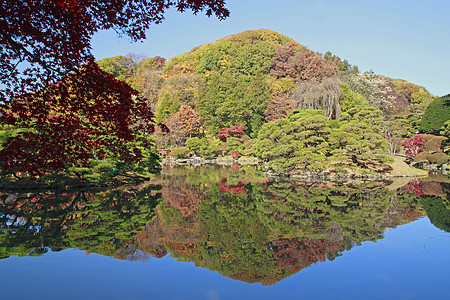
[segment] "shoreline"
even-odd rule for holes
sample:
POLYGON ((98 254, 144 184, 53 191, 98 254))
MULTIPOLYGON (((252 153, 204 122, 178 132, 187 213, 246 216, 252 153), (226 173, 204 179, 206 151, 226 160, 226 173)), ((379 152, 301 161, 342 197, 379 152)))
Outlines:
MULTIPOLYGON (((375 174, 366 174, 348 171, 350 172, 308 171, 298 174, 291 174, 287 172, 276 172, 270 169, 266 165, 267 171, 264 172, 268 177, 287 178, 310 181, 337 181, 360 180, 389 180, 395 178, 420 178, 429 176, 429 171, 411 167, 398 157, 394 157, 394 162, 390 164, 392 168, 392 171, 375 174)), ((226 165, 230 166, 234 164, 241 165, 257 165, 260 163, 256 157, 242 157, 238 159, 234 159, 231 157, 220 157, 206 160, 199 157, 193 157, 195 158, 183 159, 166 158, 162 160, 162 165, 174 165, 185 166, 183 165, 200 166, 207 164, 226 165)))

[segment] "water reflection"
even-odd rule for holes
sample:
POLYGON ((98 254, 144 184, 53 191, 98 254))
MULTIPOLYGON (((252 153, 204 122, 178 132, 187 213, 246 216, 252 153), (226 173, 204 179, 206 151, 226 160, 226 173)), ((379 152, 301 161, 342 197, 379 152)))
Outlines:
POLYGON ((153 185, 142 185, 129 188, 124 188, 108 191, 66 191, 62 192, 54 191, 28 191, 24 193, 5 191, 0 194, 3 203, 0 207, 0 257, 5 258, 11 255, 26 256, 40 255, 47 252, 50 247, 54 252, 69 248, 75 248, 118 258, 124 258, 134 255, 135 249, 132 245, 137 232, 142 229, 154 216, 155 208, 160 201, 160 195, 155 193, 160 188, 153 185), (15 196, 13 200, 8 200, 13 196, 15 196))
POLYGON ((166 169, 154 183, 108 191, 53 192, 18 194, 7 192, 1 193, 0 217, 0 256, 5 257, 12 255, 40 255, 50 248, 55 251, 67 248, 74 248, 122 259, 141 260, 151 256, 159 258, 169 254, 181 261, 193 262, 198 266, 217 271, 224 276, 247 282, 259 282, 265 285, 273 284, 319 261, 331 260, 363 242, 381 239, 386 229, 414 221, 427 213, 434 225, 449 232, 450 208, 448 200, 449 185, 447 177, 437 179, 441 182, 425 181, 412 181, 406 184, 387 182, 354 182, 335 184, 327 182, 296 182, 271 180, 252 167, 211 167, 190 167, 166 169))

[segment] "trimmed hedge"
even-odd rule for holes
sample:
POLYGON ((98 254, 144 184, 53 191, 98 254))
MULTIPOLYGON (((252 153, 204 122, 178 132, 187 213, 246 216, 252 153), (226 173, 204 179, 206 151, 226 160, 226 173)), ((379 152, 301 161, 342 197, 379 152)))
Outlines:
POLYGON ((428 158, 428 160, 431 162, 429 163, 440 165, 444 164, 448 162, 450 158, 450 156, 446 155, 447 154, 440 152, 442 153, 437 153, 431 154, 428 158))

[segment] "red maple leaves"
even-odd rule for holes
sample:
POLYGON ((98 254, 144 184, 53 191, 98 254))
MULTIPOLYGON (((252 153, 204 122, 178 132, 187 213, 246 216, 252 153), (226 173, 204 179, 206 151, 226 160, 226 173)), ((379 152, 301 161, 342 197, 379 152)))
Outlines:
POLYGON ((221 141, 225 141, 230 137, 235 137, 239 139, 245 134, 243 125, 236 125, 234 126, 228 127, 224 127, 219 130, 217 138, 221 140, 221 141))
POLYGON ((412 137, 405 140, 402 144, 404 148, 406 153, 405 153, 408 158, 412 158, 413 159, 418 153, 422 151, 422 146, 425 142, 423 139, 423 137, 419 135, 416 135, 412 137))
POLYGON ((102 159, 106 153, 112 156, 124 156, 131 160, 140 158, 139 149, 126 147, 125 142, 137 139, 137 133, 154 133, 153 115, 143 99, 136 96, 138 92, 123 82, 115 80, 111 75, 101 70, 96 64, 92 63, 83 66, 76 72, 64 77, 59 81, 50 85, 40 92, 26 94, 9 102, 0 109, 2 115, 0 119, 2 123, 16 126, 25 130, 7 141, 0 153, 2 168, 23 171, 27 171, 32 175, 39 175, 49 171, 60 170, 73 165, 85 165, 89 158, 102 159))

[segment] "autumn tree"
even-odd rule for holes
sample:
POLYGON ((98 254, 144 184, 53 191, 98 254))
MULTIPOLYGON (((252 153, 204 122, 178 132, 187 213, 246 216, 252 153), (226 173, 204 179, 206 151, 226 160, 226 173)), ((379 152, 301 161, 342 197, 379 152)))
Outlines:
MULTIPOLYGON (((133 118, 140 117, 139 125, 153 131, 153 117, 142 98, 135 98, 137 92, 126 85, 114 80, 112 76, 101 71, 95 63, 91 51, 91 37, 100 30, 111 29, 135 41, 145 38, 145 32, 151 24, 160 23, 164 18, 164 11, 173 6, 182 12, 190 9, 194 14, 204 10, 208 16, 214 14, 220 19, 226 18, 229 13, 223 1, 166 0, 157 2, 144 0, 97 1, 81 2, 70 0, 47 0, 43 1, 21 0, 7 0, 0 3, 0 83, 1 123, 21 127, 34 127, 34 132, 22 133, 4 142, 1 157, 2 168, 17 168, 36 175, 51 170, 61 170, 72 164, 84 163, 89 157, 122 152, 121 142, 135 139, 133 118), (108 152, 101 149, 100 145, 108 146, 108 152)), ((139 157, 139 150, 135 148, 124 152, 135 153, 129 157, 139 157)))
POLYGON ((269 100, 267 109, 265 114, 265 118, 266 122, 272 121, 277 119, 286 117, 294 108, 294 104, 292 100, 286 97, 288 96, 281 94, 275 94, 271 100, 269 100))
POLYGON ((146 36, 145 31, 153 24, 162 22, 166 10, 173 6, 182 12, 190 10, 195 14, 204 10, 208 16, 215 14, 220 20, 230 15, 223 0, 209 1, 179 0, 173 1, 165 0, 156 2, 144 0, 95 1, 79 2, 72 0, 46 0, 42 1, 22 0, 6 0, 0 6, 0 42, 1 46, 0 59, 1 83, 0 98, 2 102, 31 90, 40 90, 49 81, 53 81, 69 71, 76 69, 84 63, 93 61, 91 50, 91 37, 100 30, 113 29, 120 35, 129 37, 133 41, 143 40, 146 36))
POLYGON ((296 55, 300 52, 295 43, 289 43, 285 45, 277 48, 274 54, 274 56, 270 63, 271 65, 270 75, 276 78, 284 78, 289 77, 297 80, 299 79, 298 64, 296 60, 296 55))
POLYGON ((403 94, 398 92, 397 88, 393 82, 388 80, 382 76, 368 72, 363 74, 359 73, 344 77, 344 81, 347 83, 351 90, 364 96, 367 100, 369 105, 376 107, 388 115, 392 115, 404 112, 406 111, 408 104, 408 98, 403 94))
POLYGON ((182 125, 184 134, 188 136, 190 136, 189 137, 201 135, 202 131, 202 125, 201 120, 196 110, 190 106, 186 105, 182 105, 179 111, 177 116, 179 121, 182 125))
POLYGON ((423 147, 421 146, 425 143, 422 136, 420 135, 416 135, 412 137, 405 140, 402 145, 404 147, 406 154, 407 157, 411 159, 415 159, 414 158, 418 153, 422 151, 423 147))
POLYGON ((141 158, 141 151, 135 147, 127 148, 127 142, 137 139, 137 132, 150 134, 154 131, 153 115, 147 107, 136 97, 138 93, 124 82, 115 80, 112 76, 101 70, 94 63, 83 66, 76 74, 66 76, 56 83, 48 86, 39 93, 30 93, 12 100, 2 106, 2 121, 26 130, 6 141, 0 153, 1 161, 1 166, 4 170, 27 171, 33 176, 65 169, 72 166, 86 165, 89 159, 102 159, 106 156, 123 156, 127 160, 137 160, 141 158), (99 82, 99 86, 92 90, 89 86, 90 82, 99 82))
POLYGON ((294 44, 288 44, 285 46, 277 49, 271 62, 271 68, 270 75, 276 78, 293 78, 296 82, 300 82, 312 80, 319 82, 324 78, 337 76, 338 72, 335 66, 332 62, 323 59, 322 55, 309 50, 305 48, 298 49, 294 44))

